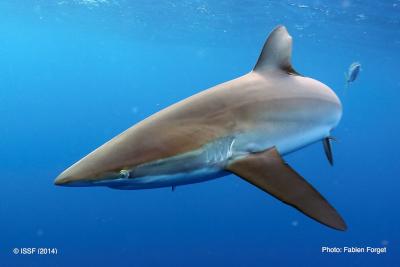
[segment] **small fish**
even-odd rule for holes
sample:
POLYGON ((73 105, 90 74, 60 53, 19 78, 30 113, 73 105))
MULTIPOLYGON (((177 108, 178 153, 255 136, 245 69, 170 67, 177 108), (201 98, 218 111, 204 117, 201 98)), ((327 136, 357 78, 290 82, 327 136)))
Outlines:
POLYGON ((350 83, 355 81, 356 80, 358 76, 360 71, 361 71, 361 65, 359 62, 355 62, 350 65, 347 73, 345 73, 346 85, 346 87, 348 87, 350 83))

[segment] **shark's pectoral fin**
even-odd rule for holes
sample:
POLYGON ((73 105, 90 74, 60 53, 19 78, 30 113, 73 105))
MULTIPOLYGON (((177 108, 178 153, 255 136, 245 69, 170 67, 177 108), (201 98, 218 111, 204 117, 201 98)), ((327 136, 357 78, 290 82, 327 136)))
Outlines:
POLYGON ((250 154, 229 164, 226 169, 266 192, 272 195, 285 203, 294 207, 306 215, 321 223, 338 230, 346 230, 346 224, 336 210, 325 200, 323 196, 319 193, 303 178, 284 162, 279 153, 274 147, 263 152, 250 154))

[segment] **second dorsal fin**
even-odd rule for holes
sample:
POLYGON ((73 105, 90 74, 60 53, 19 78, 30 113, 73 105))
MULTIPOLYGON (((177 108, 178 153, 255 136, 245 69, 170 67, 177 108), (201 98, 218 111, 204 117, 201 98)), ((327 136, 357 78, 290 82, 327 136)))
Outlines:
POLYGON ((275 28, 270 34, 264 46, 256 64, 253 71, 262 73, 262 72, 270 70, 281 70, 286 72, 290 74, 298 74, 292 67, 291 63, 292 43, 292 38, 289 34, 285 26, 280 25, 275 28))

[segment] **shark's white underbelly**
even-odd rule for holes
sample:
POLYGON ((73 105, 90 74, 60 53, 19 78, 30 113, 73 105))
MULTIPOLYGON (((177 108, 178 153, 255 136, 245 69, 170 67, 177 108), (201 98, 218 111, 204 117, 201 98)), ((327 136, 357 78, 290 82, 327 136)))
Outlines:
POLYGON ((223 169, 229 161, 246 155, 249 153, 262 151, 275 146, 281 154, 286 154, 317 141, 329 135, 329 129, 324 127, 312 127, 305 131, 297 131, 298 127, 293 127, 297 130, 286 129, 269 132, 262 128, 249 132, 221 138, 205 145, 199 149, 176 156, 152 162, 138 166, 130 171, 130 178, 125 178, 110 180, 105 180, 94 183, 100 186, 107 186, 117 189, 125 189, 130 190, 163 187, 168 187, 189 184, 201 182, 221 177, 230 174, 223 169))
POLYGON ((188 152, 175 156, 155 161, 140 165, 128 171, 129 173, 129 178, 124 178, 109 180, 98 181, 93 185, 106 186, 117 189, 141 189, 173 186, 203 182, 230 174, 223 169, 229 159, 234 156, 233 146, 235 142, 235 137, 229 136, 211 142, 196 150, 188 152))
POLYGON ((238 151, 246 153, 258 152, 263 151, 269 148, 276 147, 281 155, 285 155, 318 141, 330 135, 329 128, 324 126, 319 127, 311 127, 306 130, 301 130, 301 128, 293 127, 282 130, 280 129, 267 134, 261 129, 247 133, 237 139, 233 148, 234 151, 238 151))
POLYGON ((172 187, 202 182, 213 179, 228 175, 229 173, 222 170, 218 168, 204 168, 193 171, 170 174, 156 175, 140 177, 141 178, 125 179, 119 179, 107 181, 98 182, 97 185, 102 186, 107 186, 114 189, 129 190, 143 189, 147 189, 165 187, 172 187))

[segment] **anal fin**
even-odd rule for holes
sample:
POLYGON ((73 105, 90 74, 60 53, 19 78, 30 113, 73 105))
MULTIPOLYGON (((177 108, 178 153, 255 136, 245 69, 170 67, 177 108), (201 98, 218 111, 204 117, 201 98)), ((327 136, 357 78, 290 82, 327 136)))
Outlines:
POLYGON ((257 153, 252 153, 245 157, 232 162, 225 168, 229 171, 235 174, 285 203, 292 206, 313 219, 323 224, 338 230, 345 231, 347 227, 344 221, 339 214, 316 189, 315 189, 302 177, 284 162, 276 148, 272 148, 265 151, 257 153))

